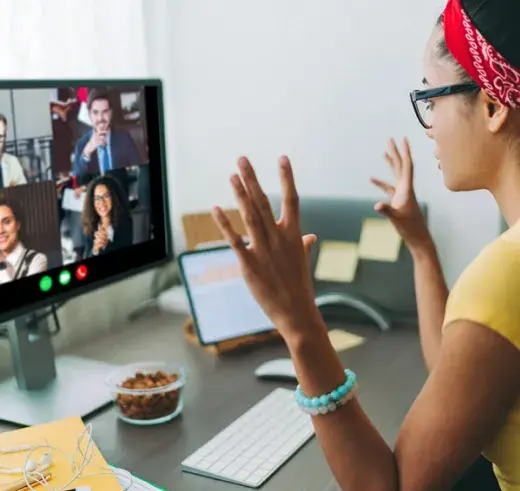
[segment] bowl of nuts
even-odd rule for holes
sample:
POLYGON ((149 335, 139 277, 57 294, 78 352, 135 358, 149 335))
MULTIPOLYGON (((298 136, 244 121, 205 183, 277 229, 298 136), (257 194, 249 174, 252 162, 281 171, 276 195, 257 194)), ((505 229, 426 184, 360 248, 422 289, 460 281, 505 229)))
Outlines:
POLYGON ((183 391, 186 380, 186 370, 182 366, 174 365, 163 362, 144 362, 124 366, 114 371, 107 379, 107 385, 112 395, 118 416, 126 422, 138 425, 151 425, 164 423, 173 419, 181 413, 183 406, 183 391))

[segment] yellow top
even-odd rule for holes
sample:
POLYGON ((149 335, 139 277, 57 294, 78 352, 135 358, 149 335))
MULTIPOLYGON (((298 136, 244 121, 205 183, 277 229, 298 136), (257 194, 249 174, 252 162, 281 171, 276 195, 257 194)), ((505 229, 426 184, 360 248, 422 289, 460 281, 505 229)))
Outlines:
MULTIPOLYGON (((520 349, 520 221, 485 248, 463 273, 449 295, 443 329, 455 320, 462 319, 473 321, 486 326, 499 333, 520 349)), ((482 453, 491 461, 502 491, 520 491, 520 396, 519 396, 504 425, 492 443, 482 453)))

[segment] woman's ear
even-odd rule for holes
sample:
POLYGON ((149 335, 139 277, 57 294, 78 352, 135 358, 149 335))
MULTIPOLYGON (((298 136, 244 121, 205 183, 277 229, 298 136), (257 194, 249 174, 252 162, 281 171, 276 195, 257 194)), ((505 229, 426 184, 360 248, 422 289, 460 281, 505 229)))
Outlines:
POLYGON ((493 133, 498 133, 504 126, 510 113, 510 108, 502 103, 490 97, 485 91, 481 91, 483 99, 483 109, 485 113, 484 115, 486 119, 489 131, 493 133))

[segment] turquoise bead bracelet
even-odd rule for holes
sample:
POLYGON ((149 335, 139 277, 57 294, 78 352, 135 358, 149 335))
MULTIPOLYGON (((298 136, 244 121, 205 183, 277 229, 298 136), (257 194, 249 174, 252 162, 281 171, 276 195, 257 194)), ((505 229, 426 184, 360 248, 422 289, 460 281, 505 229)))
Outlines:
POLYGON ((316 397, 311 398, 304 395, 299 384, 294 393, 294 398, 299 407, 305 412, 312 415, 323 414, 334 411, 339 407, 345 404, 352 399, 357 391, 357 382, 355 373, 349 369, 344 370, 346 378, 345 382, 329 393, 316 397))

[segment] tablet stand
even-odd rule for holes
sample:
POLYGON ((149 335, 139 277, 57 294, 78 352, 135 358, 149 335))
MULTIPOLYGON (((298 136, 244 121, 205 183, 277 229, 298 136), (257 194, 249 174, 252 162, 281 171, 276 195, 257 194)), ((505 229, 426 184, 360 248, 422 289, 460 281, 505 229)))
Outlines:
MULTIPOLYGON (((243 349, 273 341, 277 341, 282 339, 278 331, 274 330, 269 332, 241 337, 206 346, 202 346, 203 349, 218 356, 243 349)), ((190 316, 185 323, 183 328, 185 337, 191 344, 201 347, 199 340, 196 333, 192 318, 190 316)))

